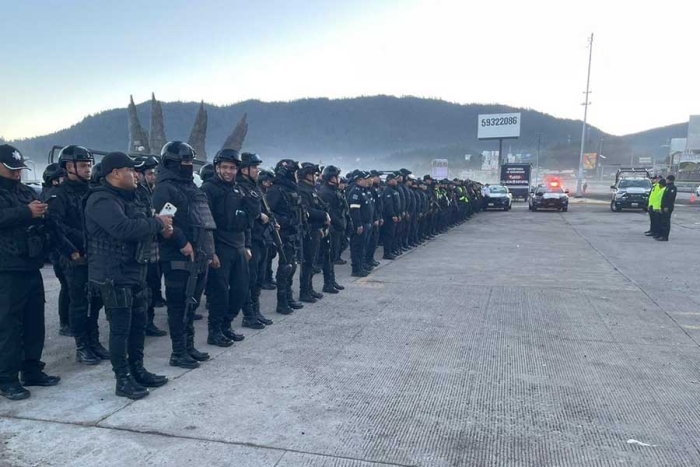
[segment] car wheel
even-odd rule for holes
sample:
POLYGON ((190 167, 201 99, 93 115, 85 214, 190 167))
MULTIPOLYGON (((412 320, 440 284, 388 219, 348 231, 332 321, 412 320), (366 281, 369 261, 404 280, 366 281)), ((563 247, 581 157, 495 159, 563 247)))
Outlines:
POLYGON ((611 206, 610 204, 611 211, 616 212, 620 212, 622 209, 616 205, 614 201, 611 201, 611 206))
POLYGON ((533 211, 537 211, 537 207, 534 205, 533 205, 531 210, 533 211))
POLYGON ((563 207, 561 211, 563 212, 567 212, 568 211, 568 207, 563 207))

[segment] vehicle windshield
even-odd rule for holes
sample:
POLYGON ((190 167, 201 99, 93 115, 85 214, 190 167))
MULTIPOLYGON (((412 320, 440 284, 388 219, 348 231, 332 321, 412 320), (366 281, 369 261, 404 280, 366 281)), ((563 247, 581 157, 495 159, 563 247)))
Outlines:
POLYGON ((499 193, 503 194, 507 193, 507 191, 505 187, 499 186, 493 186, 489 187, 490 194, 499 193))
POLYGON ((547 193, 555 193, 562 194, 565 192, 564 191, 561 187, 557 186, 556 187, 550 186, 543 186, 539 188, 538 188, 537 192, 542 194, 547 193))
POLYGON ((651 181, 647 179, 622 179, 619 183, 618 188, 640 188, 651 189, 651 181))

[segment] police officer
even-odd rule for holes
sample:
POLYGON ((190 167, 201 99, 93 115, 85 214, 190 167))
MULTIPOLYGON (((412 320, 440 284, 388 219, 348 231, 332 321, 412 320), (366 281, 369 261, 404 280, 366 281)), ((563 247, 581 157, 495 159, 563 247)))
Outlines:
POLYGON ((666 186, 661 197, 661 201, 660 205, 661 209, 659 221, 659 234, 655 239, 659 241, 668 241, 671 227, 671 218, 675 205, 675 201, 677 194, 677 188, 675 185, 675 175, 668 175, 666 178, 666 186))
POLYGON ((328 230, 328 235, 322 240, 329 243, 325 250, 323 266, 324 270, 324 283, 323 292, 329 293, 333 294, 332 289, 341 290, 345 288, 336 282, 334 265, 336 261, 340 256, 341 241, 345 234, 347 227, 347 202, 344 195, 339 189, 340 173, 340 169, 332 164, 324 168, 321 176, 322 184, 319 195, 326 206, 330 219, 330 226, 328 230))
MULTIPOLYGON (((48 205, 38 200, 34 191, 21 183, 21 171, 27 168, 20 152, 12 146, 4 144, 0 146, 0 395, 12 400, 27 399, 31 394, 19 381, 20 370, 24 386, 52 386, 58 384, 60 377, 47 375, 43 371, 45 365, 41 360, 44 343, 44 286, 40 271, 47 251, 46 245, 49 238, 46 234, 47 221, 43 218, 48 205)), ((61 240, 62 251, 69 255, 77 250, 55 231, 53 237, 55 241, 61 240)))
POLYGON ((389 173, 386 178, 386 184, 382 193, 383 203, 383 218, 384 222, 382 228, 383 259, 392 260, 397 259, 394 254, 395 236, 396 227, 399 221, 401 212, 400 197, 397 187, 397 177, 395 173, 389 173))
POLYGON ((109 353, 101 344, 99 339, 98 316, 102 303, 96 295, 92 294, 88 286, 88 273, 84 229, 84 199, 88 192, 94 158, 91 152, 84 147, 71 145, 63 148, 59 154, 59 163, 66 173, 66 179, 52 191, 47 215, 57 223, 66 236, 78 249, 79 256, 72 258, 64 256, 60 258, 61 266, 67 281, 70 300, 69 311, 71 328, 76 342, 76 361, 88 365, 96 365, 102 360, 110 359, 109 353))
MULTIPOLYGON (((277 248, 274 242, 273 233, 271 229, 266 229, 265 242, 267 249, 264 271, 264 275, 262 279, 262 288, 266 290, 276 290, 276 283, 273 276, 272 264, 274 259, 277 255, 277 248)), ((269 188, 271 187, 275 177, 274 172, 267 170, 261 170, 258 177, 258 185, 261 192, 264 196, 269 188)))
POLYGON ((349 246, 349 239, 352 233, 355 229, 352 223, 350 215, 349 205, 347 201, 347 190, 349 182, 347 177, 340 177, 338 185, 338 192, 343 196, 344 210, 344 215, 346 227, 345 233, 340 238, 339 250, 335 259, 334 264, 339 265, 343 265, 348 264, 346 260, 342 259, 341 255, 349 246))
POLYGON ((132 399, 139 399, 149 395, 147 387, 158 387, 167 383, 167 378, 147 371, 143 366, 145 333, 149 300, 149 294, 146 277, 156 235, 172 236, 172 218, 168 216, 153 216, 149 209, 136 195, 137 185, 133 161, 124 153, 114 152, 106 155, 101 163, 102 173, 101 186, 91 190, 86 202, 85 218, 88 242, 89 281, 101 296, 110 325, 109 343, 112 367, 116 378, 115 395, 132 399))
MULTIPOLYGON (((73 337, 72 333, 70 329, 70 323, 69 312, 70 300, 67 281, 60 264, 60 255, 55 251, 49 252, 49 259, 52 264, 54 273, 60 284, 60 288, 58 302, 59 326, 59 335, 73 337)), ((42 191, 40 196, 40 200, 45 203, 50 199, 52 190, 64 180, 65 176, 65 172, 58 163, 53 163, 48 165, 43 173, 42 191)))
POLYGON ((210 163, 206 164, 205 164, 200 168, 199 173, 200 178, 202 182, 205 182, 209 180, 215 176, 216 174, 214 167, 214 165, 210 163))
POLYGON ((303 227, 301 200, 296 182, 296 173, 299 168, 298 162, 289 159, 282 159, 275 165, 275 178, 266 195, 271 211, 280 227, 279 233, 283 245, 278 245, 278 252, 280 256, 276 275, 277 289, 277 313, 284 314, 291 314, 294 310, 303 308, 303 304, 294 300, 292 290, 293 278, 301 252, 301 243, 303 227))
POLYGON ((209 360, 209 354, 197 350, 194 346, 194 307, 200 299, 205 284, 208 266, 212 262, 214 255, 214 245, 212 232, 216 227, 208 203, 206 194, 198 189, 193 180, 193 161, 196 156, 194 149, 187 144, 179 141, 170 141, 161 150, 161 166, 156 175, 156 185, 153 192, 153 205, 156 212, 160 213, 169 202, 176 210, 173 220, 173 235, 167 238, 161 237, 159 248, 161 270, 164 276, 165 283, 169 330, 172 343, 172 352, 169 365, 185 368, 197 368, 200 361, 209 360))
POLYGON ((266 272, 268 244, 272 235, 269 217, 263 204, 263 192, 257 182, 260 172, 259 167, 262 162, 261 158, 255 153, 243 152, 238 166, 237 183, 245 197, 246 211, 250 214, 251 225, 250 238, 252 256, 248 262, 249 290, 243 305, 244 318, 242 325, 253 329, 261 329, 268 325, 274 324, 272 320, 266 318, 260 311, 260 298, 263 280, 266 272))
POLYGON ((366 277, 370 271, 366 266, 364 261, 366 256, 367 236, 370 231, 373 220, 373 214, 371 204, 371 196, 366 189, 368 173, 357 170, 352 173, 352 179, 348 193, 348 200, 351 218, 355 229, 350 240, 352 277, 366 277))
POLYGON ((384 221, 382 216, 383 206, 383 200, 379 193, 379 187, 380 181, 379 172, 372 170, 368 180, 366 190, 372 198, 373 212, 373 220, 371 228, 371 232, 368 237, 368 240, 365 263, 372 268, 381 264, 374 259, 375 253, 378 245, 381 228, 384 221))
MULTIPOLYGON (((154 323, 155 307, 160 307, 164 306, 165 302, 162 296, 161 286, 162 280, 158 259, 158 244, 157 237, 154 235, 150 261, 148 265, 146 281, 148 286, 148 310, 147 314, 148 320, 145 331, 147 336, 164 336, 168 333, 158 328, 154 323)), ((139 156, 135 159, 134 172, 137 180, 136 195, 136 199, 142 206, 145 212, 151 217, 155 214, 152 202, 152 192, 155 185, 155 170, 158 165, 158 161, 152 156, 139 156)))
POLYGON ((300 302, 314 303, 319 299, 323 298, 323 294, 315 291, 313 287, 313 270, 315 262, 320 250, 322 231, 327 228, 330 223, 330 218, 326 212, 315 188, 315 176, 320 173, 319 166, 305 161, 297 172, 298 189, 304 211, 306 222, 303 240, 303 257, 300 275, 300 302))
MULTIPOLYGON (((244 191, 236 184, 236 176, 241 158, 237 150, 231 149, 221 149, 214 157, 215 176, 204 183, 201 189, 207 196, 212 215, 217 227, 214 233, 215 251, 207 283, 209 306, 208 335, 207 343, 221 347, 230 347, 234 340, 239 341, 243 336, 234 333, 231 327, 233 319, 237 316, 248 295, 249 281, 248 261, 251 257, 250 230, 249 214, 246 210, 244 191)), ((256 322, 254 315, 250 314, 243 319, 256 322)))

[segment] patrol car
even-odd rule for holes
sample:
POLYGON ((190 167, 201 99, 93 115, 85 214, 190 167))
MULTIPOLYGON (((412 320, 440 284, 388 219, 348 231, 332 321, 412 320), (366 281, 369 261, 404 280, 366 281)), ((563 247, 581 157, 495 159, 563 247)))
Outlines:
POLYGON ((530 211, 536 211, 540 209, 555 209, 564 212, 568 211, 569 196, 568 196, 569 190, 564 190, 559 181, 551 181, 544 184, 541 184, 532 190, 532 193, 528 200, 528 207, 530 211))
POLYGON ((630 168, 620 168, 616 174, 616 183, 611 185, 612 195, 610 209, 614 212, 619 212, 623 209, 639 209, 646 210, 648 206, 648 200, 652 187, 649 173, 646 169, 630 168))
POLYGON ((493 185, 489 187, 489 193, 488 202, 486 208, 489 209, 502 209, 506 211, 510 210, 512 206, 512 202, 513 196, 507 187, 498 185, 493 185))

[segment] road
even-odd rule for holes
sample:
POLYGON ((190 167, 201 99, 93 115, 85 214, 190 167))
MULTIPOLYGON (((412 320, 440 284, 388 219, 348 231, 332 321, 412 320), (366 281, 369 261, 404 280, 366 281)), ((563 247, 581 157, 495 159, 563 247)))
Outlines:
MULTIPOLYGON (((700 268, 696 259, 700 224, 695 208, 678 207, 669 243, 662 243, 643 236, 648 218, 637 212, 611 213, 607 205, 575 204, 568 213, 529 212, 521 202, 511 211, 484 213, 393 262, 386 262, 368 278, 350 280, 348 266, 338 267, 338 278, 348 289, 287 317, 267 313, 276 323, 263 331, 245 332, 246 340, 226 350, 205 345, 205 322, 197 322, 200 346, 214 356, 195 371, 168 367, 169 338, 147 338, 146 367, 171 377, 170 383, 137 402, 115 397, 110 365, 86 367, 74 363, 71 339, 57 335, 57 283, 47 268, 47 370, 64 378, 57 388, 32 388, 32 398, 19 402, 0 401, 0 466, 249 466, 254 467, 519 466, 700 466, 700 268)), ((272 310, 275 292, 264 293, 263 310, 272 310)), ((165 326, 165 309, 157 310, 158 324, 165 326)))

